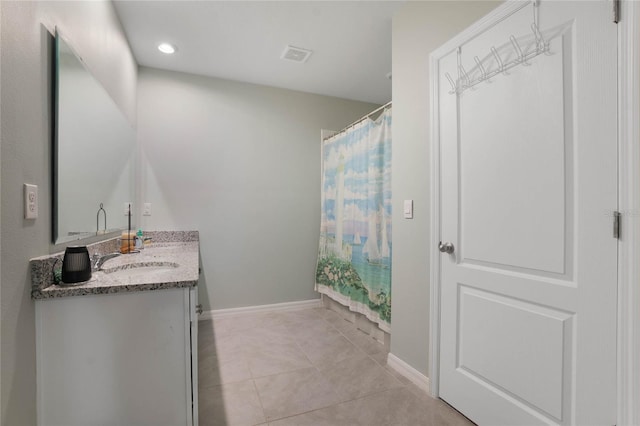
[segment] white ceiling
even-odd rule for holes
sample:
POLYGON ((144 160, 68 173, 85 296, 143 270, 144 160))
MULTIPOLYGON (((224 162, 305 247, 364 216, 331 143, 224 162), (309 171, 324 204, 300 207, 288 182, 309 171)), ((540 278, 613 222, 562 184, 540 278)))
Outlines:
POLYGON ((247 82, 381 104, 391 101, 391 81, 386 75, 391 72, 391 30, 393 13, 402 5, 402 1, 145 1, 118 1, 114 4, 139 65, 247 82), (279 59, 287 45, 308 49, 314 52, 305 64, 279 59), (161 54, 156 48, 161 41, 177 45, 177 52, 172 55, 161 54))

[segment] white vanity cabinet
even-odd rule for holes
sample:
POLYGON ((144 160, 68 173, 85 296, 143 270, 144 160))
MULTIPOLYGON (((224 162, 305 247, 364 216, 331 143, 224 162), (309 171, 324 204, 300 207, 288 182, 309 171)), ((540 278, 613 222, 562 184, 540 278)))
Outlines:
POLYGON ((37 416, 39 425, 54 426, 120 425, 155 426, 197 425, 197 319, 196 315, 197 287, 190 287, 55 298, 36 301, 37 375, 37 416))

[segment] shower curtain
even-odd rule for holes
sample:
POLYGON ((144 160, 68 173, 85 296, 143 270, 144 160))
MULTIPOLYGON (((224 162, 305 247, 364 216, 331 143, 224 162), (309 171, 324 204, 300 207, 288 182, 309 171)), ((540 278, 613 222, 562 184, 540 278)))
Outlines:
POLYGON ((321 220, 320 242, 316 272, 316 290, 324 294, 355 311, 363 314, 385 331, 390 332, 391 304, 391 109, 387 108, 375 121, 368 118, 345 131, 323 141, 321 220))

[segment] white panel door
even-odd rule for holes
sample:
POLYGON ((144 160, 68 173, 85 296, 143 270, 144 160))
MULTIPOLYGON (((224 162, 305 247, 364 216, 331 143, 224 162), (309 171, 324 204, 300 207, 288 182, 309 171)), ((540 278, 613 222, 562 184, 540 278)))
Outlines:
POLYGON ((615 425, 616 404, 616 334, 617 242, 612 233, 612 215, 617 207, 617 27, 611 20, 610 1, 542 1, 538 3, 508 3, 497 10, 494 16, 434 54, 438 80, 437 119, 440 160, 440 238, 453 244, 454 252, 440 254, 441 287, 440 396, 479 425, 529 425, 538 424, 615 425), (532 27, 537 22, 544 40, 549 43, 549 50, 501 72, 495 72, 539 47, 532 27), (485 75, 490 80, 473 83, 485 75), (449 78, 459 86, 454 92, 449 78))

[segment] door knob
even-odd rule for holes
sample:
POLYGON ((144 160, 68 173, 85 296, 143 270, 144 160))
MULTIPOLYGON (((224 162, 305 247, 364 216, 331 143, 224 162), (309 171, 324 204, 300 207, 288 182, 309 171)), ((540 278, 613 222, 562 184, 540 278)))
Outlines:
POLYGON ((453 244, 449 242, 444 243, 440 242, 438 247, 440 252, 451 254, 453 253, 455 249, 453 244))

